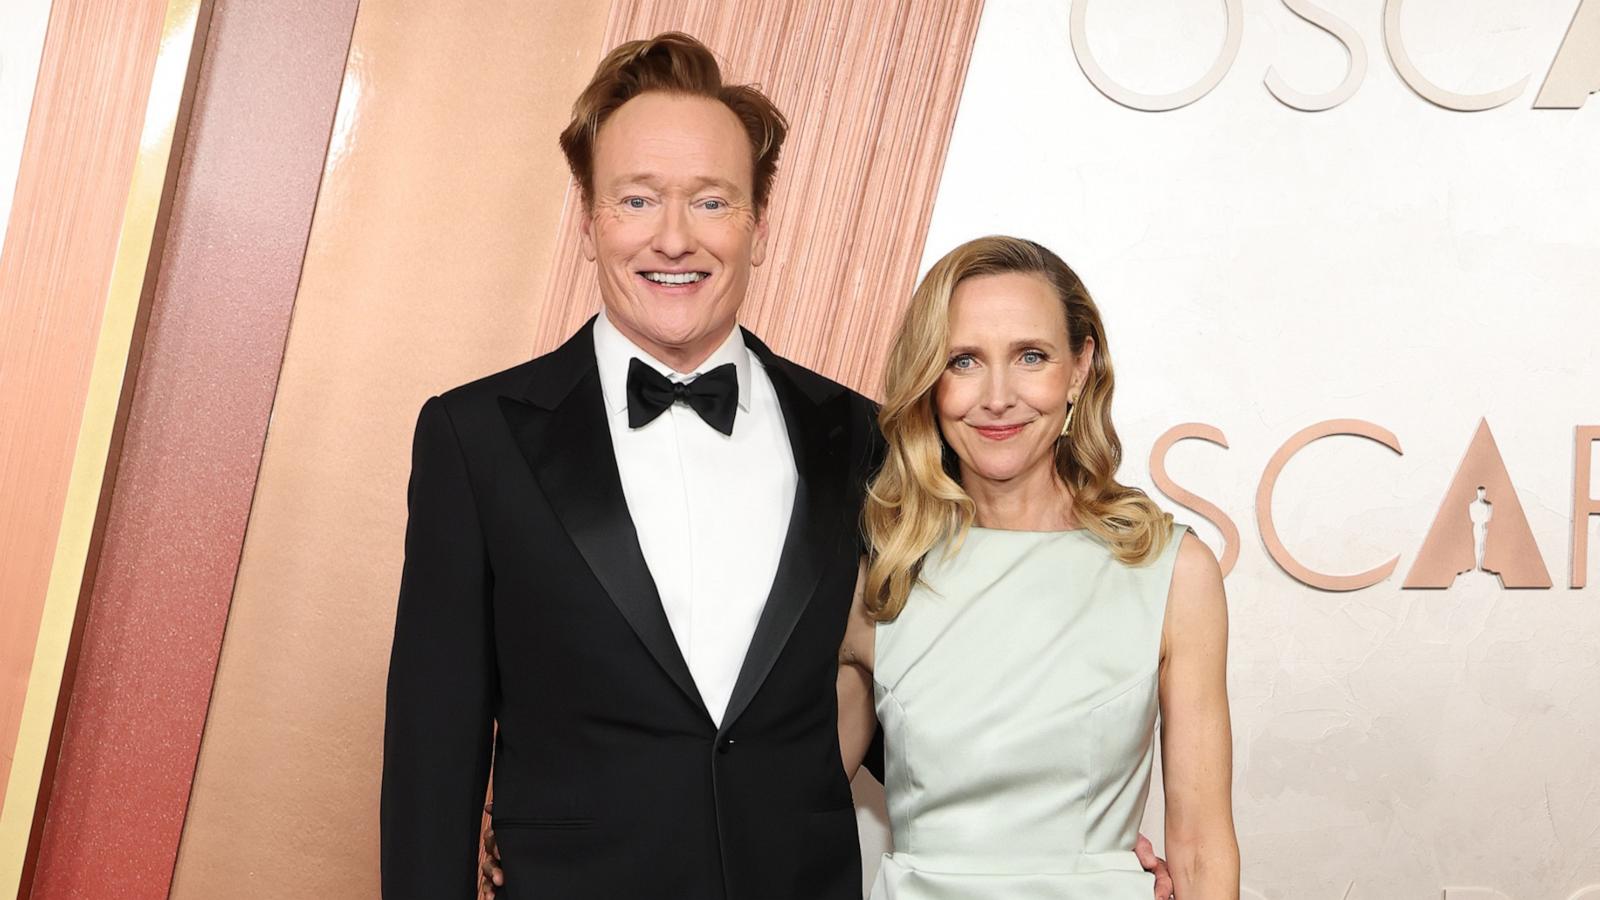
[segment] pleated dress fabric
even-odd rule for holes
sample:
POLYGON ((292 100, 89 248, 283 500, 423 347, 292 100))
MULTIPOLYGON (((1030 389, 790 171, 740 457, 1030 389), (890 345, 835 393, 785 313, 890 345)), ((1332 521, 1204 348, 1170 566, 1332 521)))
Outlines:
POLYGON ((1090 531, 1026 532, 973 528, 954 555, 935 548, 900 617, 875 629, 875 702, 886 740, 886 790, 895 850, 883 857, 871 900, 1077 900, 1150 900, 1154 882, 1132 853, 1149 790, 1158 720, 1158 667, 1162 625, 1175 557, 1185 528, 1179 524, 1157 557, 1142 566, 1123 565, 1090 531))

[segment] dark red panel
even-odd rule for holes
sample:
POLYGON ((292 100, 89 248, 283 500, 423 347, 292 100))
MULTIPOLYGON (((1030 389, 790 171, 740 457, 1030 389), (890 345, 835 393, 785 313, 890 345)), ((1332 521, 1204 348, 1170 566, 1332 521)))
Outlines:
POLYGON ((357 0, 264 3, 218 0, 214 10, 106 529, 88 613, 31 896, 40 900, 117 897, 121 900, 159 900, 168 894, 274 392, 349 48, 357 0))

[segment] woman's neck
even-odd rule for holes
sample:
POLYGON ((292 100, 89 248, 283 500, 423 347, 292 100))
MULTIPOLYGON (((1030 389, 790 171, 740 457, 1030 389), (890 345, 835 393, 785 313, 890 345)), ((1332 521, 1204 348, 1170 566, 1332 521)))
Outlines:
POLYGON ((963 466, 962 485, 975 504, 975 524, 984 528, 1021 531, 1062 531, 1080 527, 1072 512, 1071 495, 1052 467, 1044 466, 1035 471, 1003 481, 989 480, 963 466))

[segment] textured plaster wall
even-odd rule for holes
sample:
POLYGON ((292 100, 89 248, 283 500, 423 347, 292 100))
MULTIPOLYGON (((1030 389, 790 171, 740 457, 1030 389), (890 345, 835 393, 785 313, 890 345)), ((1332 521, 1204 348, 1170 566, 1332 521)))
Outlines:
MULTIPOLYGON (((1578 111, 1533 109, 1534 99, 1578 5, 1572 0, 1409 0, 1399 23, 1413 63, 1435 83, 1457 93, 1492 92, 1530 76, 1522 95, 1489 112, 1459 113, 1430 104, 1400 81, 1384 47, 1384 5, 1373 0, 1327 0, 1318 4, 1350 24, 1369 56, 1365 78, 1348 101, 1324 113, 1299 112, 1278 102, 1262 83, 1269 66, 1305 93, 1331 91, 1347 72, 1341 45, 1274 2, 1246 0, 1238 56, 1216 90, 1175 112, 1134 112, 1096 91, 1074 60, 1067 4, 1053 0, 989 0, 984 13, 922 266, 976 234, 1007 231, 1045 241, 1079 270, 1104 310, 1119 381, 1116 415, 1128 451, 1123 479, 1149 487, 1147 456, 1158 435, 1184 421, 1220 427, 1231 448, 1184 441, 1167 458, 1174 480, 1224 509, 1241 529, 1241 556, 1229 579, 1238 828, 1248 897, 1371 900, 1481 896, 1463 888, 1493 889, 1514 900, 1565 900, 1600 882, 1600 592, 1593 549, 1587 590, 1567 589, 1576 425, 1600 424, 1600 178, 1600 97, 1578 111), (1488 420, 1554 588, 1508 591, 1482 571, 1461 576, 1449 590, 1400 589, 1482 417, 1488 420), (1336 417, 1367 419, 1395 433, 1404 454, 1354 436, 1319 440, 1292 458, 1279 479, 1273 509, 1283 544, 1310 568, 1337 575, 1360 572, 1400 556, 1395 573, 1367 590, 1331 594, 1297 583, 1268 558, 1255 520, 1255 489, 1270 456, 1301 427, 1336 417)), ((1201 78, 1223 45, 1225 4, 1211 0, 1099 0, 1085 16, 1089 43, 1104 70, 1131 91, 1171 93, 1201 78)), ((1169 502, 1167 506, 1219 547, 1219 531, 1169 502)), ((1159 794, 1146 829, 1160 839, 1159 794)))

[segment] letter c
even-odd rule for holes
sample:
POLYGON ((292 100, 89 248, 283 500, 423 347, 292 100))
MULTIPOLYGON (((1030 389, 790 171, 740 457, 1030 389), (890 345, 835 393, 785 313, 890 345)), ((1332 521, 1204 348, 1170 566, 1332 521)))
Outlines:
POLYGON ((1373 423, 1356 419, 1334 419, 1312 425, 1295 434, 1276 452, 1267 465, 1258 488, 1256 506, 1259 530, 1269 553, 1277 564, 1293 577, 1310 586, 1328 591, 1351 591, 1369 587, 1382 581, 1392 573, 1400 559, 1398 555, 1382 565, 1359 574, 1339 576, 1316 572, 1299 563, 1286 549, 1276 531, 1272 515, 1273 492, 1278 476, 1289 460, 1300 450, 1315 440, 1334 435, 1351 435, 1365 437, 1383 444, 1398 454, 1403 453, 1396 437, 1389 431, 1373 423))
POLYGON ((1446 109, 1468 112, 1483 111, 1504 105, 1522 93, 1529 79, 1526 75, 1515 84, 1497 91, 1475 95, 1467 95, 1450 92, 1432 83, 1417 69, 1406 50, 1400 23, 1402 0, 1385 0, 1385 37, 1389 55, 1397 72, 1412 90, 1428 101, 1446 109))

